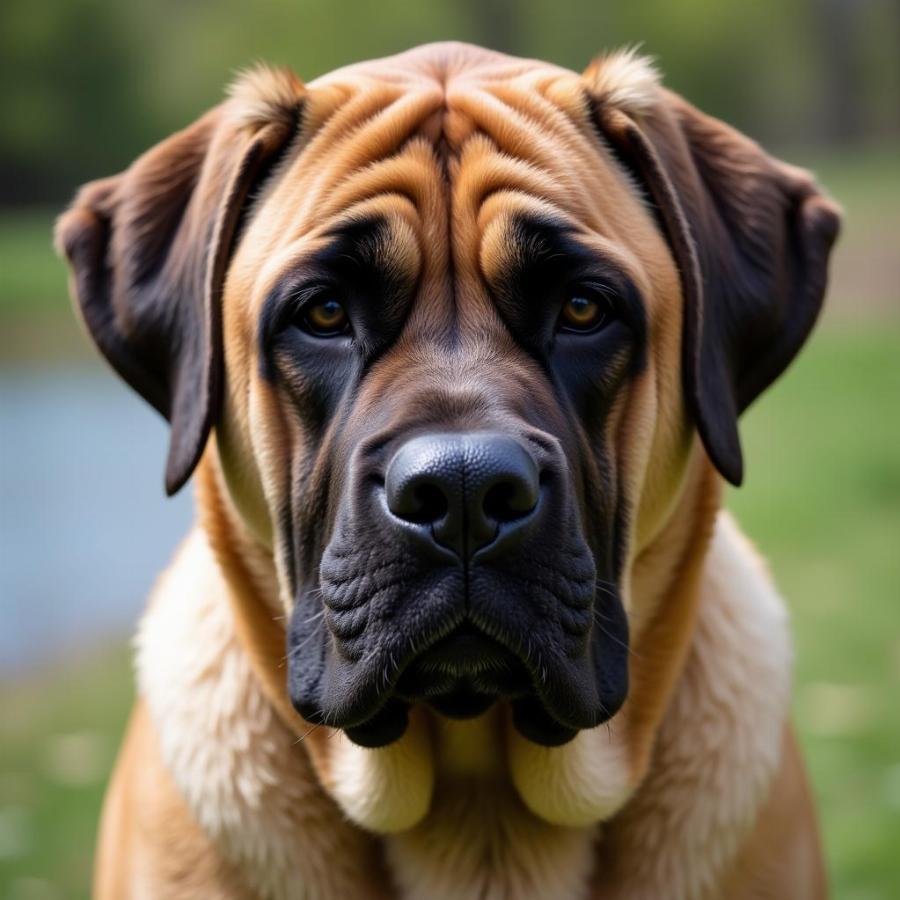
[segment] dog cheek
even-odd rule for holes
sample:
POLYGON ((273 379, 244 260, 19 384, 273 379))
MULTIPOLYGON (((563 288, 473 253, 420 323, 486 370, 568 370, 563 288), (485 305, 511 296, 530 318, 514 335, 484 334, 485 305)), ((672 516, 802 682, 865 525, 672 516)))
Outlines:
POLYGON ((252 457, 252 450, 243 437, 243 430, 227 412, 215 429, 215 444, 222 474, 231 500, 242 522, 248 526, 254 537, 268 549, 272 549, 273 541, 272 524, 259 471, 252 457))
POLYGON ((632 559, 653 542, 670 518, 681 498, 695 445, 694 430, 688 419, 680 388, 680 366, 673 364, 655 368, 652 376, 636 387, 633 406, 643 414, 630 416, 623 431, 629 451, 624 458, 628 465, 628 471, 622 473, 622 481, 631 497, 636 498, 636 514, 633 531, 632 559))
POLYGON ((232 314, 225 316, 225 378, 221 416, 214 429, 214 442, 228 494, 241 519, 250 529, 254 537, 269 550, 273 549, 276 539, 271 509, 278 509, 288 485, 285 475, 288 443, 280 425, 283 420, 277 390, 258 376, 259 363, 247 344, 247 334, 250 328, 238 311, 232 310, 232 314))

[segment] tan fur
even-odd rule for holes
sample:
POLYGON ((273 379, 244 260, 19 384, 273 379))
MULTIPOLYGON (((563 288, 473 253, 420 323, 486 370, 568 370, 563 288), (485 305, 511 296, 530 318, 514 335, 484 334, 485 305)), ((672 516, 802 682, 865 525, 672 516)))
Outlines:
POLYGON ((594 95, 599 103, 617 108, 631 115, 638 115, 651 111, 657 100, 657 89, 661 79, 650 59, 641 55, 636 48, 630 48, 599 58, 585 71, 585 78, 591 83, 594 95))
MULTIPOLYGON (((678 269, 650 211, 612 160, 584 115, 586 85, 598 101, 637 117, 666 101, 650 63, 628 52, 596 62, 583 77, 554 67, 449 43, 342 70, 304 86, 290 74, 261 70, 239 82, 228 102, 232 121, 251 130, 302 113, 303 127, 258 198, 230 265, 223 291, 224 409, 196 475, 199 521, 155 591, 136 641, 139 701, 107 798, 94 890, 100 900, 134 897, 341 898, 616 900, 781 897, 816 900, 825 896, 813 813, 788 721, 791 656, 785 610, 760 561, 720 506, 721 485, 685 414, 681 381, 682 302, 678 269), (471 342, 502 329, 485 290, 501 266, 512 216, 520 210, 566 216, 632 277, 648 304, 649 356, 645 370, 624 388, 606 425, 616 476, 634 507, 623 591, 632 637, 629 699, 610 722, 552 749, 522 739, 499 706, 473 722, 452 724, 420 708, 402 739, 380 750, 366 750, 324 727, 312 728, 295 713, 285 691, 284 618, 291 608, 286 540, 272 519, 291 489, 288 461, 305 439, 274 384, 259 377, 257 325, 261 303, 286 268, 316 248, 335 221, 360 211, 377 211, 390 224, 392 260, 420 286, 410 326, 439 328, 446 318, 447 272, 452 269, 460 333, 471 342)), ((441 357, 410 345, 403 360, 375 365, 360 390, 360 410, 388 391, 401 397, 422 377, 436 378, 435 403, 476 390, 449 350, 441 357)), ((512 354, 494 377, 529 386, 534 363, 512 354)))
POLYGON ((292 71, 259 65, 242 73, 229 89, 228 94, 232 102, 231 114, 234 122, 240 127, 255 130, 273 122, 286 122, 298 114, 305 91, 303 84, 292 71))

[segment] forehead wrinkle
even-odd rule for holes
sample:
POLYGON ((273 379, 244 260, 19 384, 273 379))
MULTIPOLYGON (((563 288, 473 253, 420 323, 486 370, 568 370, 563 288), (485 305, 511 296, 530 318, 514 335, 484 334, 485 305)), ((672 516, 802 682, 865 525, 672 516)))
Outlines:
POLYGON ((330 156, 333 165, 336 169, 335 159, 339 159, 344 171, 352 171, 396 153, 418 130, 425 119, 443 104, 443 95, 438 91, 424 92, 417 91, 403 95, 390 106, 378 112, 349 133, 341 143, 333 146, 330 156))
POLYGON ((420 213, 418 207, 407 193, 388 191, 383 193, 378 193, 366 197, 340 211, 338 217, 327 217, 324 224, 319 228, 341 228, 344 222, 364 218, 381 218, 387 220, 396 220, 405 222, 411 228, 416 229, 419 224, 420 213), (326 224, 330 219, 334 224, 326 224))
POLYGON ((519 195, 523 202, 540 203, 580 223, 587 229, 600 232, 609 231, 609 213, 615 215, 617 210, 636 205, 639 201, 617 183, 615 174, 604 172, 601 158, 596 156, 577 165, 564 158, 564 172, 578 172, 577 178, 552 172, 499 151, 489 138, 480 134, 468 141, 464 148, 454 188, 454 207, 460 214, 476 219, 481 229, 485 223, 484 211, 491 203, 494 195, 519 195))
POLYGON ((578 228, 578 220, 565 207, 549 202, 543 198, 532 193, 520 190, 498 190, 485 197, 478 214, 477 223, 479 234, 483 236, 499 222, 505 224, 506 220, 511 220, 513 225, 520 219, 537 221, 565 223, 565 227, 578 228))
POLYGON ((370 91, 354 96, 330 115, 316 133, 315 126, 304 121, 304 127, 313 131, 280 181, 288 190, 293 202, 284 207, 291 218, 293 229, 302 228, 305 223, 321 221, 323 206, 327 203, 333 210, 336 205, 354 202, 347 195, 346 185, 360 173, 400 152, 415 134, 422 120, 443 102, 440 90, 406 92, 396 88, 373 84, 370 91))
POLYGON ((405 198, 410 206, 417 211, 420 219, 424 212, 433 212, 435 183, 443 181, 433 150, 422 141, 413 140, 399 153, 380 160, 373 161, 352 173, 334 187, 328 196, 322 198, 317 206, 317 218, 321 220, 341 215, 349 207, 369 201, 383 195, 395 195, 405 198))
MULTIPOLYGON (((558 148, 563 144, 567 150, 582 155, 593 154, 593 136, 596 131, 591 118, 587 100, 573 108, 570 104, 560 105, 560 95, 565 96, 565 89, 578 79, 568 77, 545 79, 523 91, 513 84, 499 83, 491 87, 491 93, 502 108, 515 115, 515 121, 523 128, 526 136, 534 126, 558 148)), ((579 96, 583 97, 583 89, 579 96)))
POLYGON ((568 145, 569 133, 561 127, 560 120, 564 115, 547 101, 540 110, 534 101, 541 98, 532 97, 530 104, 526 93, 509 88, 504 92, 500 84, 488 89, 455 94, 450 100, 454 109, 465 113, 480 131, 490 138, 500 153, 521 160, 546 173, 553 173, 567 182, 571 180, 569 166, 559 166, 560 153, 571 149, 568 145))
POLYGON ((574 104, 572 83, 579 81, 575 73, 543 63, 512 58, 453 43, 430 46, 391 57, 347 67, 310 83, 310 121, 325 122, 311 139, 307 159, 312 163, 325 156, 332 162, 336 145, 348 140, 351 148, 344 165, 346 171, 364 165, 388 150, 372 145, 364 133, 369 120, 383 119, 387 124, 387 143, 396 145, 403 137, 389 135, 403 117, 395 107, 424 102, 422 109, 411 109, 408 133, 432 114, 442 120, 440 134, 457 154, 474 131, 490 135, 499 151, 531 163, 548 173, 554 181, 569 181, 565 206, 577 204, 585 192, 579 189, 580 171, 595 168, 597 143, 586 124, 587 110, 583 103, 574 104))
POLYGON ((611 173, 602 171, 606 156, 598 153, 600 143, 584 102, 574 106, 568 102, 562 107, 557 101, 558 95, 569 98, 572 76, 544 76, 540 79, 531 77, 510 83, 498 82, 468 90, 459 89, 448 94, 449 108, 471 120, 472 128, 490 140, 497 155, 511 157, 528 164, 556 185, 557 202, 585 218, 594 218, 593 198, 604 196, 608 189, 611 173))
POLYGON ((513 272, 524 269, 530 263, 539 260, 550 246, 544 236, 536 232, 528 232, 522 227, 523 219, 516 211, 507 210, 492 218, 482 231, 479 253, 480 268, 485 281, 493 288, 503 288, 513 272))
POLYGON ((366 123, 385 113, 399 100, 410 95, 399 87, 385 85, 375 82, 364 85, 348 86, 333 86, 327 90, 309 90, 303 123, 308 133, 308 140, 303 154, 309 164, 317 164, 325 157, 331 157, 335 147, 342 145, 362 128, 366 123))
MULTIPOLYGON (((562 108, 557 101, 536 90, 525 92, 514 90, 513 86, 498 83, 492 90, 497 99, 509 113, 505 119, 521 124, 519 143, 525 150, 518 153, 525 158, 531 147, 540 149, 543 160, 542 167, 557 176, 560 172, 568 177, 577 175, 578 183, 577 188, 584 192, 585 179, 592 180, 598 169, 598 132, 591 118, 583 90, 579 94, 583 102, 574 108, 562 108), (537 133, 538 141, 533 140, 537 133)), ((572 78, 550 80, 544 87, 558 96, 560 85, 568 85, 572 78)))
POLYGON ((397 280, 402 283, 412 285, 419 279, 422 261, 421 249, 416 233, 405 220, 399 217, 393 217, 386 222, 386 228, 379 232, 372 248, 371 264, 381 269, 389 280, 397 280))
POLYGON ((418 279, 421 267, 421 248, 415 232, 403 217, 375 211, 374 205, 371 209, 354 211, 324 233, 318 246, 302 254, 292 268, 328 268, 340 263, 348 264, 361 272, 376 272, 387 281, 399 285, 413 285, 418 279))
MULTIPOLYGON (((498 189, 503 177, 503 164, 491 161, 493 172, 473 172, 473 159, 486 170, 491 152, 499 159, 512 158, 530 166, 535 186, 522 192, 540 194, 595 231, 611 234, 622 220, 622 210, 643 208, 644 203, 594 127, 579 80, 570 73, 559 76, 551 73, 510 83, 497 83, 468 92, 459 90, 450 95, 450 108, 469 119, 476 136, 469 135, 459 154, 473 179, 472 189, 481 194, 469 206, 483 202, 486 192, 498 189), (476 185, 475 175, 494 180, 491 187, 476 185)), ((507 170, 512 188, 516 176, 507 170)))
POLYGON ((468 141, 463 149, 454 186, 454 207, 460 214, 467 215, 477 222, 480 210, 492 194, 503 192, 517 192, 523 195, 564 207, 566 198, 560 191, 548 174, 525 161, 497 152, 491 141, 483 135, 477 135, 468 141))
POLYGON ((418 63, 409 69, 394 59, 312 84, 310 122, 317 127, 293 162, 290 177, 291 201, 284 204, 274 231, 293 239, 352 208, 395 195, 409 206, 409 224, 420 235, 429 296, 441 297, 449 287, 467 297, 478 287, 469 277, 478 273, 478 251, 488 220, 486 212, 495 195, 504 198, 518 191, 520 200, 552 207, 592 232, 616 235, 627 216, 622 210, 638 202, 622 182, 596 134, 581 120, 586 108, 573 101, 572 73, 527 65, 513 72, 510 61, 485 58, 484 65, 458 67, 430 62, 422 71, 418 63), (449 145, 452 156, 441 156, 441 142, 449 145))

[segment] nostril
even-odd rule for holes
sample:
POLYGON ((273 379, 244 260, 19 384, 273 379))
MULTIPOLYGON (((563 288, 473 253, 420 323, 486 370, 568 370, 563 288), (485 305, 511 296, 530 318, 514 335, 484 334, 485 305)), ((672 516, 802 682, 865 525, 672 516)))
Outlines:
POLYGON ((516 481, 502 481, 490 487, 484 496, 482 504, 485 515, 491 520, 497 522, 509 522, 521 518, 533 511, 536 505, 536 499, 530 485, 516 481))
POLYGON ((496 552, 505 552, 530 534, 530 529, 521 527, 534 520, 543 488, 540 467, 530 452, 514 437, 488 432, 425 434, 411 438, 396 451, 385 472, 384 495, 388 512, 395 518, 418 527, 412 533, 417 541, 451 550, 461 559, 493 544, 496 552))
POLYGON ((448 509, 448 503, 446 495, 436 484, 424 483, 413 487, 410 493, 410 502, 402 515, 406 520, 417 524, 427 524, 439 521, 447 515, 448 509))

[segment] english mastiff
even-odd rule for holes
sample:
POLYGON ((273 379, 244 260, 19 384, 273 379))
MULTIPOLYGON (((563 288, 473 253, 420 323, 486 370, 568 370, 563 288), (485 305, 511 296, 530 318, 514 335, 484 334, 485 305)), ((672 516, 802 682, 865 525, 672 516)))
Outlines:
POLYGON ((58 223, 58 244, 71 263, 73 292, 88 331, 112 367, 171 423, 165 486, 171 495, 195 473, 198 521, 158 584, 137 635, 138 698, 105 803, 96 866, 96 898, 461 898, 666 898, 822 898, 826 892, 813 808, 789 721, 791 649, 785 610, 760 560, 721 505, 722 484, 743 479, 738 415, 788 367, 818 315, 840 214, 807 173, 774 159, 745 137, 661 87, 650 62, 626 51, 598 59, 582 74, 461 44, 437 44, 339 70, 305 85, 288 71, 259 68, 238 79, 224 102, 135 161, 123 174, 87 184, 58 223))

